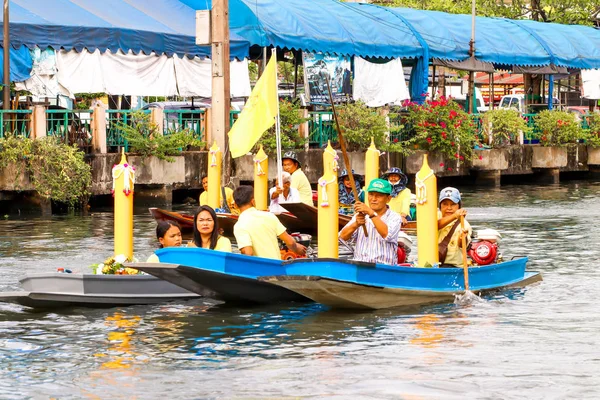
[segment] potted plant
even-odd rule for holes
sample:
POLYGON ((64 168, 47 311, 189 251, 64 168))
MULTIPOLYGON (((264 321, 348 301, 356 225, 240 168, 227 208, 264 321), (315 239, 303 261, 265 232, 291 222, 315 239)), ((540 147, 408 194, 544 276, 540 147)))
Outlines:
POLYGON ((531 132, 531 128, 527 125, 527 121, 523 119, 518 111, 513 109, 497 109, 488 111, 484 114, 482 120, 483 130, 487 137, 491 139, 489 143, 493 148, 499 148, 509 146, 513 144, 519 144, 519 139, 520 135, 526 135, 531 132))

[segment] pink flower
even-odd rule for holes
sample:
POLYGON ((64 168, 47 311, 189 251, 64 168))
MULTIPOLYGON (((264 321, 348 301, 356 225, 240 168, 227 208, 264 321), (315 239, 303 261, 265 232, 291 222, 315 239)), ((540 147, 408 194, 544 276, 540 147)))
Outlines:
POLYGON ((444 168, 442 167, 444 167, 444 163, 440 163, 440 167, 444 168))
POLYGON ((426 139, 429 144, 433 143, 432 142, 432 141, 431 137, 429 137, 426 139))
POLYGON ((459 158, 459 154, 457 153, 456 152, 454 156, 456 157, 454 158, 459 158))
POLYGON ((455 143, 453 142, 451 142, 451 146, 455 146, 455 143))
POLYGON ((393 141, 395 143, 399 142, 398 141, 398 138, 394 138, 393 141))
POLYGON ((461 155, 459 158, 461 161, 464 160, 464 156, 461 155))
POLYGON ((456 111, 452 110, 451 110, 449 114, 449 119, 453 119, 454 118, 458 115, 456 111))
POLYGON ((447 139, 447 135, 446 132, 442 132, 441 135, 443 138, 443 139, 447 139))
POLYGON ((449 167, 448 166, 447 171, 452 171, 452 169, 453 168, 449 167))
POLYGON ((479 159, 480 160, 484 159, 483 158, 480 154, 479 159))
POLYGON ((448 128, 447 127, 446 123, 442 121, 439 125, 444 129, 448 128))

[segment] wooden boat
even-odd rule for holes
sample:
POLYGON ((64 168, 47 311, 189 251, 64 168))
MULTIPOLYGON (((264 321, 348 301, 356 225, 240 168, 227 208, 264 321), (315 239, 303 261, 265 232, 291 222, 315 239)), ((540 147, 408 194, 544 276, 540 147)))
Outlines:
MULTIPOLYGON (((259 280, 277 285, 294 291, 315 301, 335 308, 356 309, 376 309, 454 302, 455 296, 465 292, 463 268, 434 268, 394 267, 385 265, 332 259, 303 259, 290 262, 286 268, 286 275, 260 277, 259 280)), ((469 276, 470 290, 476 294, 483 294, 508 288, 521 287, 542 280, 540 273, 526 271, 527 257, 486 266, 469 268, 469 276)))
MULTIPOLYGON (((165 264, 133 264, 129 265, 188 289, 194 284, 214 292, 216 299, 237 302, 270 303, 312 300, 335 308, 372 309, 450 302, 454 301, 455 295, 465 292, 463 270, 459 268, 421 268, 394 266, 335 259, 298 259, 285 262, 197 248, 168 248, 158 250, 157 254, 165 264)), ((520 287, 541 280, 539 272, 525 272, 527 257, 482 267, 474 267, 469 270, 470 288, 474 293, 482 294, 511 287, 520 287)))
POLYGON ((155 251, 162 263, 132 263, 126 265, 138 269, 179 286, 191 289, 197 293, 214 292, 210 297, 228 302, 269 304, 283 302, 305 302, 310 300, 305 297, 290 290, 257 280, 259 276, 285 274, 285 268, 282 261, 257 257, 251 257, 240 254, 222 252, 200 248, 180 248, 170 247, 155 251))
POLYGON ((167 301, 200 298, 200 294, 209 296, 213 294, 206 291, 202 292, 198 290, 194 293, 186 290, 181 287, 148 275, 104 275, 57 273, 41 273, 37 274, 28 274, 19 281, 25 291, 11 292, 0 292, 0 301, 19 304, 35 308, 55 308, 73 306, 96 307, 94 308, 162 303, 167 301))

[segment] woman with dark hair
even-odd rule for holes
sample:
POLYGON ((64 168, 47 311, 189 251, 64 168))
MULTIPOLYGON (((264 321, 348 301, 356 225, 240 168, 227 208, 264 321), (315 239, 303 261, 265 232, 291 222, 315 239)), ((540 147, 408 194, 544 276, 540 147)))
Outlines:
MULTIPOLYGON (((173 221, 166 221, 162 220, 157 222, 156 233, 157 239, 159 242, 159 248, 173 247, 177 247, 181 246, 182 242, 181 228, 177 222, 173 221)), ((147 260, 147 262, 160 262, 158 257, 156 254, 152 254, 147 260)))
POLYGON ((227 252, 232 252, 231 243, 229 239, 219 234, 217 215, 212 207, 204 205, 199 207, 194 216, 194 226, 193 241, 187 245, 191 247, 198 247, 227 252))

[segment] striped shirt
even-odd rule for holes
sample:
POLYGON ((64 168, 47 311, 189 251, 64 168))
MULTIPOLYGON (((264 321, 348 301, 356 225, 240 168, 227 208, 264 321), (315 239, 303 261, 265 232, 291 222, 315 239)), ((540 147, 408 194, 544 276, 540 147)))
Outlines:
MULTIPOLYGON (((352 235, 351 240, 355 241, 354 260, 359 261, 385 264, 395 266, 398 262, 398 257, 397 253, 398 245, 398 237, 401 227, 402 220, 400 216, 388 208, 386 212, 378 217, 388 226, 388 234, 386 238, 383 238, 376 229, 374 224, 368 216, 365 217, 368 237, 365 237, 361 226, 352 235)), ((353 224, 356 220, 356 214, 347 225, 353 224)))

